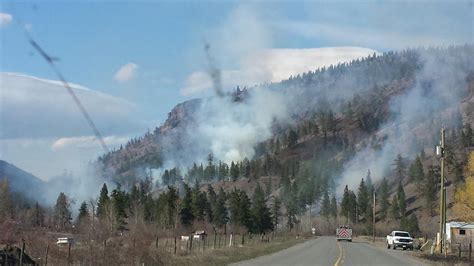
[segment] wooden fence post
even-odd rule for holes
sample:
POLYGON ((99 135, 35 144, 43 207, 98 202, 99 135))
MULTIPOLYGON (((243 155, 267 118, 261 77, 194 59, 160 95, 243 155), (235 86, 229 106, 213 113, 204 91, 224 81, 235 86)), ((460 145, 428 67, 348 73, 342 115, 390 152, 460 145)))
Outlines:
POLYGON ((241 236, 242 237, 241 242, 242 245, 244 245, 245 240, 244 239, 245 235, 243 232, 241 236))
POLYGON ((469 244, 469 261, 471 261, 472 247, 472 240, 469 244))
POLYGON ((103 251, 103 263, 105 266, 106 252, 107 240, 105 239, 103 243, 104 250, 103 251))
POLYGON ((23 261, 25 246, 25 241, 26 240, 22 239, 22 246, 20 256, 20 266, 23 266, 23 261))
POLYGON ((215 232, 214 234, 214 238, 213 249, 216 249, 217 238, 217 234, 215 232))
POLYGON ((175 235, 174 240, 174 253, 176 256, 177 252, 177 238, 175 235))
POLYGON ((192 253, 193 243, 193 239, 192 234, 189 238, 190 246, 190 253, 192 253))
POLYGON ((46 249, 45 260, 45 266, 47 266, 48 260, 49 246, 49 242, 46 249))
POLYGON ((155 242, 155 248, 158 248, 158 243, 159 239, 157 234, 155 242))
POLYGON ((67 255, 68 265, 72 264, 71 263, 71 247, 72 243, 70 241, 68 244, 68 253, 67 255))

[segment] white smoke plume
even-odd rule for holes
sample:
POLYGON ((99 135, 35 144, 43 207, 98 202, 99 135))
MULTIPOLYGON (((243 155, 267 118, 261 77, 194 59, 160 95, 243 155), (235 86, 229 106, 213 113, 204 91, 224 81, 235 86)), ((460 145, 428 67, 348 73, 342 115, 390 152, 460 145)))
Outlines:
POLYGON ((370 169, 372 179, 375 183, 389 174, 397 154, 401 154, 404 158, 412 159, 423 149, 430 147, 432 152, 439 138, 441 126, 449 127, 454 126, 459 126, 460 121, 455 118, 459 111, 460 102, 466 93, 466 77, 469 71, 474 71, 474 59, 472 54, 464 58, 453 55, 436 56, 436 52, 433 53, 433 49, 419 50, 419 55, 422 67, 416 76, 415 85, 405 93, 392 98, 390 105, 391 114, 395 116, 377 132, 377 138, 383 141, 381 149, 375 149, 369 144, 355 155, 352 160, 345 164, 343 173, 336 191, 341 194, 346 184, 351 189, 356 189, 361 179, 366 177, 367 170, 370 169))

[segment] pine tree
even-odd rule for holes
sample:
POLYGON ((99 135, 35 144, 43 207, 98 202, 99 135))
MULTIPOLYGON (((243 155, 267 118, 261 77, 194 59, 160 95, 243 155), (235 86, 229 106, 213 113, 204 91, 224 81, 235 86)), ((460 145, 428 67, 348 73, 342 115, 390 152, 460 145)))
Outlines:
POLYGON ((423 188, 423 196, 425 200, 425 206, 427 210, 428 210, 431 217, 435 216, 436 197, 437 191, 437 186, 439 183, 440 178, 440 174, 439 169, 435 168, 436 167, 431 166, 426 176, 423 188))
POLYGON ((213 209, 213 213, 214 217, 213 222, 216 227, 220 228, 225 225, 229 221, 228 212, 226 206, 227 197, 222 187, 221 187, 216 199, 216 202, 213 209))
POLYGON ((214 216, 213 211, 217 201, 217 196, 213 188, 210 184, 208 184, 207 191, 208 206, 207 207, 207 217, 209 222, 212 223, 213 223, 214 219, 214 216))
POLYGON ((362 217, 366 220, 367 211, 369 202, 369 198, 368 191, 363 178, 362 177, 359 187, 357 197, 357 203, 358 209, 357 218, 362 217))
POLYGON ((290 148, 296 145, 298 139, 298 135, 297 132, 292 129, 291 128, 288 134, 287 141, 288 148, 289 146, 290 148))
POLYGON ((397 157, 394 162, 395 169, 394 170, 395 175, 397 179, 401 182, 402 182, 406 174, 405 163, 405 161, 403 157, 399 154, 398 153, 397 157))
POLYGON ((297 186, 296 182, 291 185, 289 185, 290 187, 288 192, 286 196, 285 207, 286 207, 287 225, 290 230, 291 231, 298 222, 297 215, 299 210, 298 205, 297 190, 297 186))
POLYGON ((195 219, 199 221, 204 221, 205 219, 206 213, 206 209, 208 204, 206 194, 200 191, 198 182, 197 182, 192 190, 192 212, 195 219))
POLYGON ((272 219, 270 211, 266 205, 266 202, 264 192, 260 185, 257 185, 253 196, 252 211, 251 209, 253 223, 252 230, 255 233, 264 233, 273 230, 274 226, 273 227, 272 219))
POLYGON ((389 207, 388 194, 389 190, 388 189, 388 184, 385 178, 383 178, 379 189, 379 193, 378 198, 380 206, 380 217, 383 221, 384 220, 386 219, 389 207))
POLYGON ((333 111, 331 109, 327 102, 323 102, 320 106, 316 114, 320 127, 320 128, 323 133, 324 143, 326 146, 327 142, 327 134, 330 130, 334 132, 336 128, 336 122, 333 111))
POLYGON ((239 223, 247 228, 247 230, 250 230, 252 225, 251 208, 251 203, 250 199, 246 193, 242 190, 240 190, 240 211, 239 209, 240 217, 239 223))
POLYGON ((366 181, 366 185, 367 189, 369 195, 372 195, 373 191, 373 185, 371 175, 370 169, 368 169, 365 181, 366 181))
POLYGON ((391 208, 390 210, 391 216, 394 219, 398 219, 400 218, 400 214, 399 205, 398 207, 399 202, 397 198, 397 195, 394 195, 392 199, 391 208))
POLYGON ((168 186, 168 192, 166 193, 165 200, 165 211, 166 209, 165 224, 166 228, 171 228, 175 227, 175 218, 177 214, 177 205, 179 198, 178 192, 174 187, 168 186))
POLYGON ((415 214, 412 214, 409 219, 411 220, 409 221, 410 227, 409 231, 411 234, 416 236, 417 235, 420 233, 419 225, 417 217, 415 214))
POLYGON ((403 186, 401 182, 400 181, 398 186, 397 193, 398 205, 400 216, 403 217, 404 217, 406 213, 406 197, 403 186))
POLYGON ((44 224, 45 211, 43 209, 39 204, 40 203, 36 202, 35 203, 31 217, 31 225, 35 227, 39 226, 43 226, 44 224))
POLYGON ((354 192, 353 191, 349 191, 349 203, 350 217, 352 222, 354 223, 358 222, 357 219, 357 198, 354 192))
POLYGON ((237 165, 232 161, 231 163, 230 172, 231 177, 234 182, 238 179, 239 175, 239 169, 237 165))
POLYGON ((232 190, 229 194, 229 206, 230 218, 230 222, 233 224, 238 225, 240 221, 240 201, 241 203, 240 195, 239 191, 234 186, 233 192, 232 190))
POLYGON ((243 162, 244 170, 243 174, 245 178, 250 178, 251 173, 251 169, 249 160, 246 157, 243 162))
POLYGON ((331 204, 330 201, 329 196, 327 192, 328 191, 325 191, 323 197, 323 201, 322 199, 321 206, 320 215, 325 216, 323 217, 329 218, 330 212, 331 212, 330 207, 331 207, 330 204, 331 204))
POLYGON ((347 184, 344 189, 343 198, 341 202, 341 210, 340 215, 345 217, 349 220, 354 223, 356 222, 356 214, 357 198, 353 191, 349 190, 347 184))
POLYGON ((66 195, 62 192, 61 192, 58 197, 54 209, 54 222, 55 226, 58 230, 62 230, 66 229, 66 227, 70 225, 70 221, 72 220, 71 213, 69 209, 70 205, 66 195))
POLYGON ((163 186, 167 186, 170 185, 171 181, 170 171, 167 169, 166 169, 163 174, 162 177, 162 182, 163 186))
POLYGON ((87 204, 84 200, 80 205, 79 212, 77 219, 78 222, 81 223, 87 219, 88 219, 89 215, 88 206, 87 208, 87 204))
POLYGON ((420 156, 417 156, 414 162, 410 165, 409 172, 409 176, 411 181, 415 182, 417 189, 418 193, 421 194, 423 189, 423 183, 425 176, 423 167, 420 156))
POLYGON ((121 186, 119 186, 111 192, 111 203, 112 201, 115 217, 115 229, 116 229, 123 232, 126 228, 127 224, 126 219, 128 217, 127 212, 126 210, 129 209, 129 200, 128 195, 125 191, 121 190, 121 186))
POLYGON ((208 164, 205 170, 206 181, 207 180, 212 180, 215 176, 215 167, 213 161, 214 158, 213 157, 212 153, 210 153, 207 158, 208 164))
POLYGON ((349 199, 349 190, 347 184, 344 189, 343 196, 341 203, 340 210, 341 208, 340 215, 343 216, 344 216, 348 218, 350 217, 349 212, 350 214, 349 199))
POLYGON ((281 215, 281 201, 278 197, 274 197, 274 198, 271 211, 273 218, 273 223, 275 228, 277 228, 278 224, 279 224, 281 215))
POLYGON ((102 219, 103 218, 105 217, 106 213, 107 204, 109 204, 110 199, 108 195, 108 189, 106 183, 104 183, 101 189, 99 198, 97 204, 97 216, 102 219))
POLYGON ((180 221, 183 226, 187 227, 191 226, 194 220, 194 217, 192 209, 192 194, 191 190, 187 184, 184 184, 184 196, 182 200, 181 209, 179 213, 180 215, 180 221))

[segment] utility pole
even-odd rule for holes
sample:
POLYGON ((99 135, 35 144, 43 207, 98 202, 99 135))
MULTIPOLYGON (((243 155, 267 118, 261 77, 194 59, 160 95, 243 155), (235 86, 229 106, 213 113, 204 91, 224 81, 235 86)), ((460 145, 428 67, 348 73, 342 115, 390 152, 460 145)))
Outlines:
POLYGON ((376 218, 375 219, 376 210, 375 212, 376 202, 376 198, 375 189, 373 189, 373 241, 375 244, 375 224, 376 218))
POLYGON ((444 126, 441 130, 441 137, 440 146, 437 146, 436 153, 441 158, 440 191, 440 221, 439 236, 438 243, 439 247, 439 251, 442 255, 443 252, 445 236, 446 213, 446 193, 444 183, 445 183, 444 176, 444 168, 445 146, 445 130, 444 126))

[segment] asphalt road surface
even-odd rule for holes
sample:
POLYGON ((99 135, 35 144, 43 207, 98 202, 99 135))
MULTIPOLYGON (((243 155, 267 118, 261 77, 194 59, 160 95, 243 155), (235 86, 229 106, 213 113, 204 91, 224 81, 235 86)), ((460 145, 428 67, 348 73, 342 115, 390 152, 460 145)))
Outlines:
POLYGON ((276 253, 233 264, 235 266, 268 265, 296 266, 303 265, 328 265, 332 266, 351 265, 359 265, 363 266, 376 265, 394 265, 398 266, 403 265, 429 265, 424 261, 409 255, 411 251, 395 250, 374 246, 370 244, 362 242, 344 242, 346 241, 337 242, 334 237, 318 237, 318 238, 307 241, 276 253))

